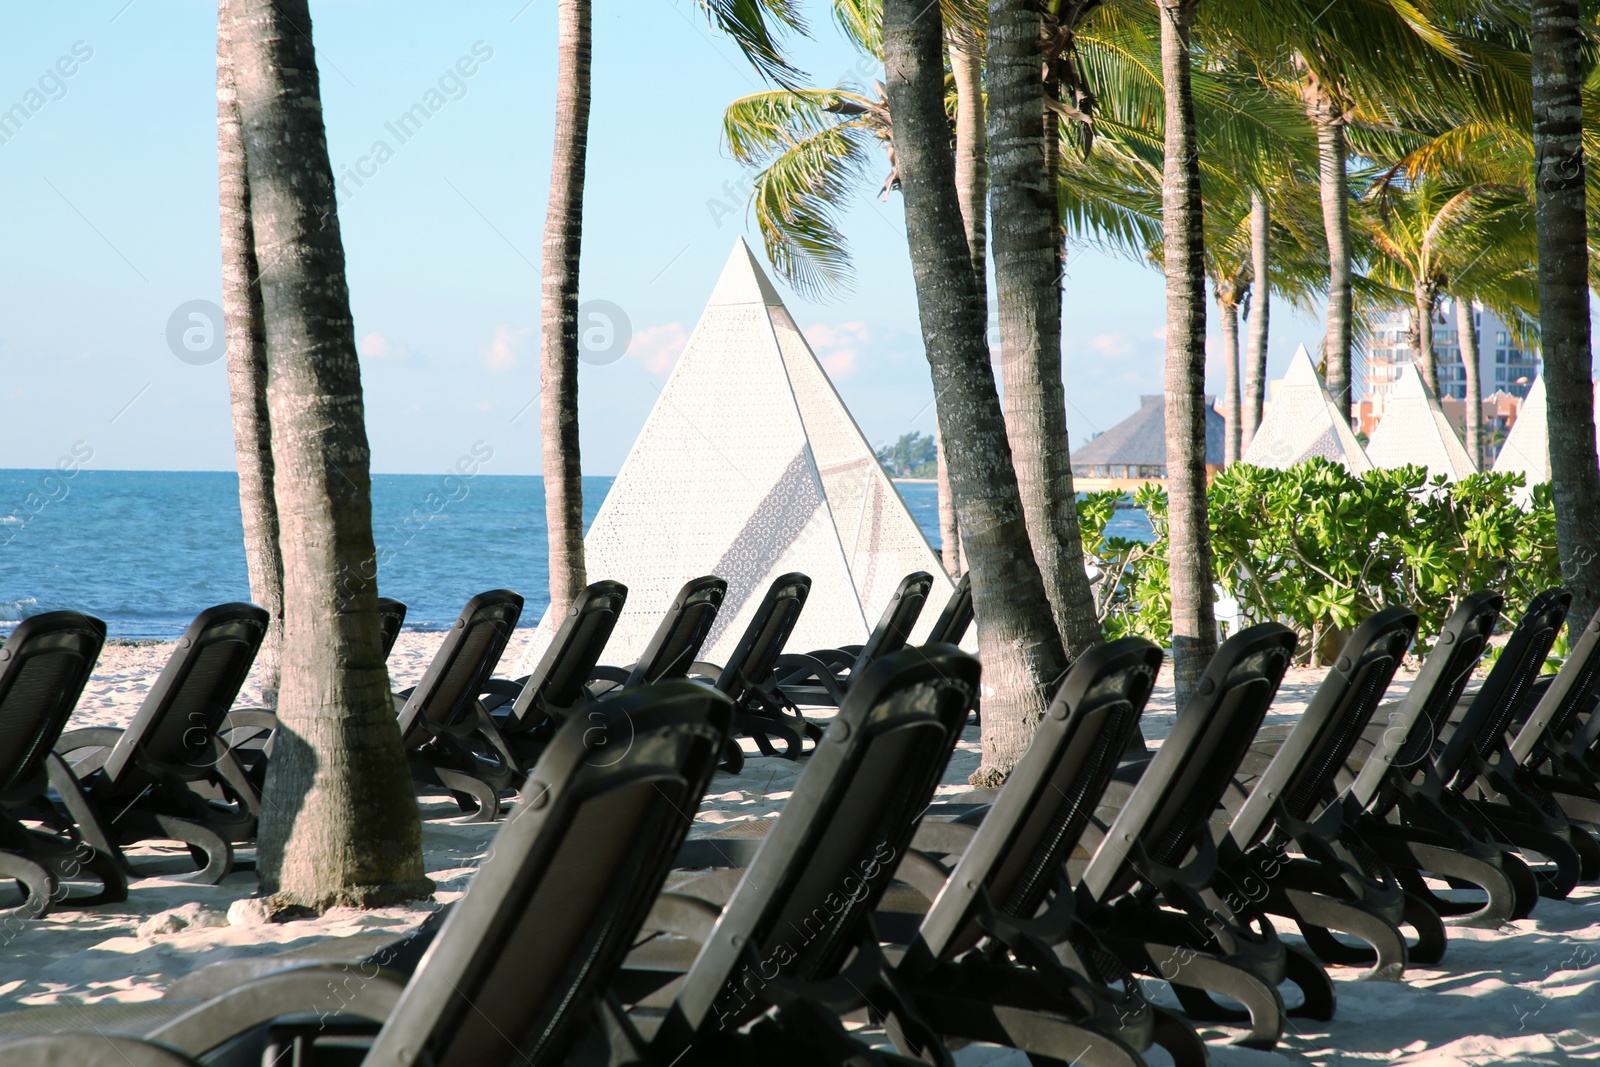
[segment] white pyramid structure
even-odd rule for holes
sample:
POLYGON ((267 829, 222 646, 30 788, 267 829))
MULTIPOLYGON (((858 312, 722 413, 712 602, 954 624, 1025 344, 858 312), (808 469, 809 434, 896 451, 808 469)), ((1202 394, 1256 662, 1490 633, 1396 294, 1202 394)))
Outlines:
MULTIPOLYGON (((760 266, 740 238, 689 341, 585 537, 586 565, 590 580, 617 579, 630 589, 625 608, 602 661, 620 665, 637 659, 684 581, 711 573, 728 580, 728 595, 700 658, 720 663, 731 653, 773 578, 789 571, 804 572, 814 583, 788 647, 792 652, 864 642, 905 574, 925 570, 936 578, 912 641, 921 641, 953 589, 935 554, 760 266)), ((523 658, 522 672, 531 669, 554 633, 548 612, 523 658)))
POLYGON ((1382 419, 1372 434, 1366 450, 1368 457, 1375 466, 1389 469, 1414 464, 1425 466, 1430 479, 1441 474, 1452 480, 1464 478, 1477 471, 1464 446, 1414 364, 1404 364, 1401 368, 1382 419))
POLYGON ((1297 348, 1242 461, 1257 466, 1284 469, 1314 457, 1324 458, 1342 465, 1353 474, 1363 474, 1373 466, 1347 422, 1334 405, 1305 348, 1302 344, 1297 348))
MULTIPOLYGON (((1531 496, 1531 487, 1551 480, 1548 440, 1548 421, 1545 385, 1541 374, 1536 377, 1504 442, 1492 468, 1496 472, 1519 472, 1524 475, 1525 487, 1520 494, 1519 502, 1525 506, 1531 496)), ((1600 383, 1594 383, 1594 399, 1600 413, 1600 383)), ((1597 451, 1600 451, 1600 426, 1597 426, 1597 451)))

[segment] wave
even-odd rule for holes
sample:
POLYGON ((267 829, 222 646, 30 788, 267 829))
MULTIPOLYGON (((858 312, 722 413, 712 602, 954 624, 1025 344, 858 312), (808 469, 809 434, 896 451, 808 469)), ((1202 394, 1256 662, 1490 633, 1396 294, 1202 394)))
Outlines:
POLYGON ((22 620, 41 611, 40 606, 36 598, 32 597, 25 597, 20 599, 5 601, 0 601, 0 626, 14 626, 22 620))

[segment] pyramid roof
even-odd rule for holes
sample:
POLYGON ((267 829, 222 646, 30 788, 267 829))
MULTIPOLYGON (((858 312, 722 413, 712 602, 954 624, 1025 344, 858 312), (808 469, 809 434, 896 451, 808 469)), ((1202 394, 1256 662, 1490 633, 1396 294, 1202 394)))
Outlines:
MULTIPOLYGON (((1541 373, 1535 379, 1504 442, 1492 468, 1496 472, 1519 472, 1524 475, 1525 487, 1522 496, 1525 501, 1533 485, 1551 481, 1548 441, 1548 416, 1545 384, 1541 373)), ((1594 395, 1597 411, 1597 422, 1600 422, 1600 383, 1594 383, 1594 395)), ((1600 452, 1600 425, 1597 425, 1597 452, 1600 452)))
POLYGON ((1305 348, 1302 344, 1297 348, 1242 461, 1257 466, 1285 469, 1316 456, 1342 465, 1353 474, 1363 474, 1373 465, 1347 421, 1333 403, 1305 348))
POLYGON ((1384 413, 1367 446, 1367 454, 1374 466, 1392 468, 1415 464, 1426 467, 1430 478, 1442 474, 1453 481, 1476 473, 1476 468, 1433 393, 1427 386, 1414 364, 1404 364, 1401 368, 1384 413))
MULTIPOLYGON (((585 537, 586 567, 591 580, 618 579, 630 589, 626 606, 605 653, 605 663, 629 663, 642 652, 679 587, 693 577, 713 573, 728 581, 728 593, 700 658, 724 663, 774 577, 793 570, 809 574, 814 583, 788 647, 803 650, 864 642, 905 574, 921 570, 934 575, 934 586, 912 641, 921 641, 953 587, 930 546, 755 257, 740 238, 690 339, 585 537)), ((521 661, 529 670, 555 631, 548 613, 521 661)))

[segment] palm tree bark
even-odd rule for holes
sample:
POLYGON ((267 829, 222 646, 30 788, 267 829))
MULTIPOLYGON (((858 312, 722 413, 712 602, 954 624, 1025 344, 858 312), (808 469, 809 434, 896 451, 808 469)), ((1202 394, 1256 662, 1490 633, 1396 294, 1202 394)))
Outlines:
POLYGON ((1471 300, 1458 297, 1455 301, 1457 323, 1458 343, 1465 375, 1465 406, 1464 411, 1465 445, 1475 467, 1481 471, 1483 467, 1482 428, 1482 392, 1479 369, 1479 349, 1475 318, 1471 300))
POLYGON ((558 0, 558 57, 555 138, 542 260, 541 423, 551 618, 561 618, 587 583, 584 551, 578 396, 578 290, 587 133, 590 109, 591 13, 589 0, 558 0))
POLYGON ((1206 487, 1204 244, 1198 145, 1191 85, 1190 31, 1197 0, 1157 0, 1160 24, 1165 123, 1163 182, 1164 267, 1167 293, 1165 415, 1175 698, 1179 709, 1187 703, 1216 647, 1212 558, 1208 523, 1206 487))
POLYGON ((1249 315, 1248 365, 1245 381, 1245 394, 1241 441, 1242 450, 1247 450, 1263 417, 1270 316, 1271 290, 1269 274, 1270 260, 1270 210, 1265 197, 1257 191, 1251 194, 1251 236, 1253 284, 1249 315))
POLYGON ((962 228, 943 103, 942 21, 939 5, 917 0, 885 0, 883 11, 887 90, 896 126, 896 142, 920 322, 937 398, 937 411, 971 575, 984 675, 983 760, 971 780, 977 786, 1002 782, 1025 750, 1064 664, 1050 606, 1035 566, 985 336, 985 312, 978 298, 962 228))
POLYGON ((1230 466, 1240 460, 1242 444, 1239 330, 1239 299, 1241 291, 1247 287, 1237 278, 1218 280, 1213 288, 1221 315, 1222 353, 1226 364, 1224 408, 1225 429, 1224 450, 1224 465, 1230 466))
POLYGON ((250 198, 229 34, 231 0, 219 4, 217 63, 219 196, 220 201, 222 286, 228 374, 246 564, 252 601, 269 612, 270 624, 254 665, 264 707, 275 708, 280 681, 283 631, 283 569, 274 492, 274 474, 267 397, 267 351, 254 237, 250 219, 250 198))
POLYGON ((1329 257, 1329 283, 1324 344, 1325 380, 1333 403, 1350 419, 1352 404, 1352 386, 1350 372, 1353 313, 1352 300, 1348 177, 1346 168, 1347 152, 1344 113, 1332 92, 1307 71, 1307 82, 1302 94, 1310 118, 1317 130, 1320 192, 1325 235, 1329 257))
POLYGON ((269 369, 267 392, 284 576, 283 682, 279 698, 277 739, 265 782, 257 861, 262 890, 277 901, 321 909, 338 904, 368 907, 428 896, 433 884, 424 876, 419 816, 392 702, 380 637, 364 407, 307 0, 235 0, 227 27, 245 152, 269 369))
POLYGON ((1433 314, 1437 296, 1437 286, 1431 282, 1423 281, 1416 284, 1413 289, 1413 322, 1411 331, 1417 368, 1435 398, 1441 398, 1437 367, 1437 358, 1433 342, 1433 314))
POLYGON ((1585 35, 1578 0, 1532 0, 1530 14, 1540 329, 1548 411, 1548 438, 1558 546, 1564 582, 1574 597, 1570 617, 1583 623, 1600 607, 1600 467, 1595 448, 1584 160, 1582 137, 1585 35))
POLYGON ((1056 114, 1047 108, 1041 8, 1031 0, 992 0, 989 15, 989 143, 994 227, 992 237, 998 307, 1005 420, 1033 554, 1069 661, 1103 639, 1085 571, 1070 459, 1061 366, 1061 266, 1062 232, 1053 158, 1057 150, 1056 114))
MULTIPOLYGON (((987 213, 989 184, 985 94, 983 80, 986 44, 980 35, 953 33, 947 48, 957 97, 957 111, 955 135, 955 180, 979 302, 987 309, 987 213)), ((937 435, 936 473, 943 565, 952 578, 958 578, 961 570, 960 536, 941 436, 937 435)))
POLYGON ((941 563, 952 580, 959 579, 961 572, 961 554, 958 524, 954 500, 950 490, 950 482, 942 435, 935 430, 936 460, 937 502, 941 543, 941 563))

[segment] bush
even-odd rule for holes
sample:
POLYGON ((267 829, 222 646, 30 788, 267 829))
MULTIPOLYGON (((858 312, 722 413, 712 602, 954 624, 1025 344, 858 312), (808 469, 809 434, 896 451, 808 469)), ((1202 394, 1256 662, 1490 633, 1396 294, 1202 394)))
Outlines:
MULTIPOLYGON (((1420 615, 1419 638, 1424 645, 1438 633, 1458 597, 1474 589, 1493 588, 1507 597, 1507 617, 1517 619, 1533 594, 1561 583, 1549 485, 1534 486, 1526 511, 1514 502, 1523 483, 1520 475, 1484 473, 1451 484, 1441 477, 1429 481, 1422 467, 1376 470, 1360 476, 1319 458, 1284 470, 1237 464, 1218 474, 1208 493, 1216 583, 1239 600, 1242 614, 1250 621, 1277 619, 1300 633, 1303 654, 1325 642, 1335 641, 1362 619, 1388 605, 1408 605, 1420 615)), ((1118 493, 1091 494, 1078 503, 1090 561, 1108 575, 1097 588, 1097 606, 1108 638, 1136 633, 1164 643, 1170 636, 1171 622, 1166 561, 1166 497, 1158 486, 1146 486, 1135 493, 1135 503, 1146 510, 1157 538, 1150 545, 1104 536, 1118 493)))

